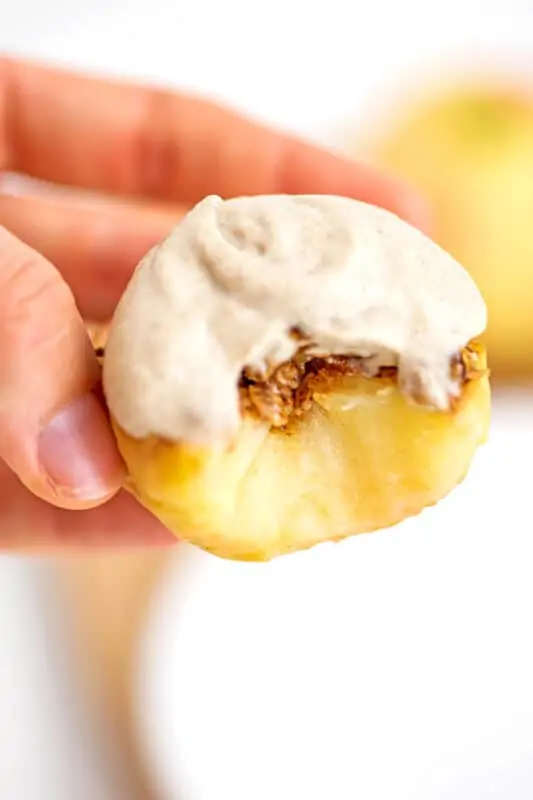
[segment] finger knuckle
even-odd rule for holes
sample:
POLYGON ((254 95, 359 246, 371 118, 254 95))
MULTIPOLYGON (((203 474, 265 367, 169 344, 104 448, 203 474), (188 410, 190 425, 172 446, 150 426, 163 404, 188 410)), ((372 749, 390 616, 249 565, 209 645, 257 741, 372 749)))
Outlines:
POLYGON ((48 338, 67 303, 71 302, 70 292, 53 266, 37 253, 16 239, 0 227, 0 328, 4 345, 9 344, 13 345, 14 340, 20 341, 24 337, 30 337, 34 343, 39 343, 48 338))
POLYGON ((122 149, 130 193, 148 198, 168 200, 173 199, 183 168, 182 147, 177 138, 172 135, 172 124, 173 110, 168 95, 160 91, 150 89, 145 91, 139 103, 139 110, 136 123, 128 133, 122 149))

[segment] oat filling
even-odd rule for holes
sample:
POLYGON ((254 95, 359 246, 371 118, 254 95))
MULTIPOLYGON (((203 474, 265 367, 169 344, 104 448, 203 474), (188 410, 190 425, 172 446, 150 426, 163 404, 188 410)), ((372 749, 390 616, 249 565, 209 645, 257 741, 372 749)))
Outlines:
MULTIPOLYGON (((352 356, 333 355, 321 357, 311 354, 305 344, 291 360, 275 366, 266 377, 245 366, 239 381, 239 394, 241 417, 252 417, 277 429, 286 428, 290 421, 303 416, 312 407, 315 393, 331 392, 345 378, 359 376, 394 382, 397 376, 397 367, 383 366, 377 369, 371 366, 371 359, 352 356)), ((479 357, 481 349, 476 342, 472 342, 450 360, 450 375, 462 390, 467 383, 485 375, 487 371, 479 368, 479 357)), ((94 353, 101 360, 105 357, 105 347, 96 347, 94 353)))
MULTIPOLYGON (((301 351, 293 359, 278 366, 267 377, 256 375, 246 367, 243 371, 239 384, 241 416, 251 416, 268 423, 274 428, 284 428, 295 417, 301 417, 311 408, 315 394, 333 391, 343 379, 353 376, 360 376, 394 382, 397 376, 397 367, 385 366, 376 369, 369 366, 369 359, 339 355, 320 357, 305 355, 305 351, 301 351)), ((472 342, 450 361, 450 377, 459 384, 459 398, 466 383, 481 377, 487 372, 479 367, 479 346, 472 342)))

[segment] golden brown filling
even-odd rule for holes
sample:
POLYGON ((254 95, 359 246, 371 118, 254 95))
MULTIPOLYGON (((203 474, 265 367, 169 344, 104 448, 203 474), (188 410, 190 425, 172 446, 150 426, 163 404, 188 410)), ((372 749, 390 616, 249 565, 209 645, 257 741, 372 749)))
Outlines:
MULTIPOLYGON (((266 378, 256 375, 250 370, 244 369, 239 385, 242 416, 252 416, 277 428, 284 428, 291 418, 301 416, 310 409, 315 394, 330 392, 344 379, 351 376, 365 376, 391 383, 396 383, 397 367, 381 367, 377 372, 369 373, 365 359, 349 356, 306 357, 301 350, 295 358, 280 365, 266 378)), ((486 370, 480 367, 480 346, 473 341, 452 359, 450 364, 451 376, 462 387, 468 382, 486 374, 486 370)))
MULTIPOLYGON (((243 371, 238 385, 242 417, 253 417, 278 429, 286 427, 291 419, 300 417, 312 407, 314 394, 332 392, 342 380, 351 376, 364 376, 395 384, 397 377, 397 367, 382 367, 376 372, 369 373, 367 359, 350 356, 328 356, 320 357, 309 355, 305 344, 291 360, 276 367, 265 377, 248 368, 243 371)), ((459 382, 462 387, 467 383, 487 374, 487 370, 481 367, 480 355, 483 349, 478 343, 472 342, 450 361, 451 377, 459 382)), ((95 352, 99 360, 104 359, 105 347, 96 347, 95 352)), ((295 330, 294 338, 300 338, 295 330)))

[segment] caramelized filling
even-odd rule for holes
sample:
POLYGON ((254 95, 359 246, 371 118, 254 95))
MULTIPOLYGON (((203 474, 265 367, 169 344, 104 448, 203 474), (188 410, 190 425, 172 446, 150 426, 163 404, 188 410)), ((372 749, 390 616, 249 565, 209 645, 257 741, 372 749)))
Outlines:
MULTIPOLYGON (((369 372, 367 359, 351 356, 312 356, 307 351, 308 345, 304 343, 293 359, 275 367, 265 376, 248 367, 243 370, 239 383, 240 408, 243 417, 251 417, 270 424, 274 428, 283 429, 291 419, 304 415, 312 406, 315 394, 333 391, 343 379, 352 376, 364 376, 390 383, 396 382, 397 367, 382 367, 375 371, 369 372)), ((462 386, 487 374, 487 370, 480 367, 480 355, 482 348, 476 342, 472 342, 453 358, 450 363, 451 377, 462 386)), ((105 347, 99 346, 94 348, 97 356, 101 361, 105 354, 105 347)), ((295 330, 292 334, 302 342, 306 340, 295 330)))
MULTIPOLYGON (((396 381, 397 367, 384 367, 370 373, 366 359, 349 356, 305 357, 305 350, 298 352, 295 358, 278 366, 266 378, 256 375, 249 370, 244 369, 239 385, 241 412, 242 416, 253 416, 258 419, 269 423, 273 428, 284 428, 291 418, 301 416, 312 407, 314 394, 331 392, 344 379, 351 376, 364 376, 391 383, 396 381)), ((486 375, 486 370, 480 368, 480 356, 481 348, 475 343, 471 343, 452 359, 450 365, 451 377, 463 386, 468 382, 486 375)))

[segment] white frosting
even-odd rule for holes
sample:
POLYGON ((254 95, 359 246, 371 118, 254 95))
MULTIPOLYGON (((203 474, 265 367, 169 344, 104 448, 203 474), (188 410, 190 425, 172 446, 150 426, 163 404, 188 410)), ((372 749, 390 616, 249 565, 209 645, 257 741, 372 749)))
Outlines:
POLYGON ((458 389, 450 379, 450 358, 486 328, 486 306, 476 286, 464 268, 426 236, 385 210, 351 199, 329 196, 271 196, 229 199, 209 196, 193 208, 162 243, 150 251, 139 264, 118 306, 111 325, 104 364, 104 389, 111 413, 125 431, 139 439, 153 434, 173 441, 212 442, 232 436, 240 422, 237 382, 244 365, 263 368, 289 359, 298 348, 290 329, 298 327, 321 353, 376 356, 384 363, 398 366, 400 385, 406 393, 421 394, 436 408, 445 409, 458 389))

